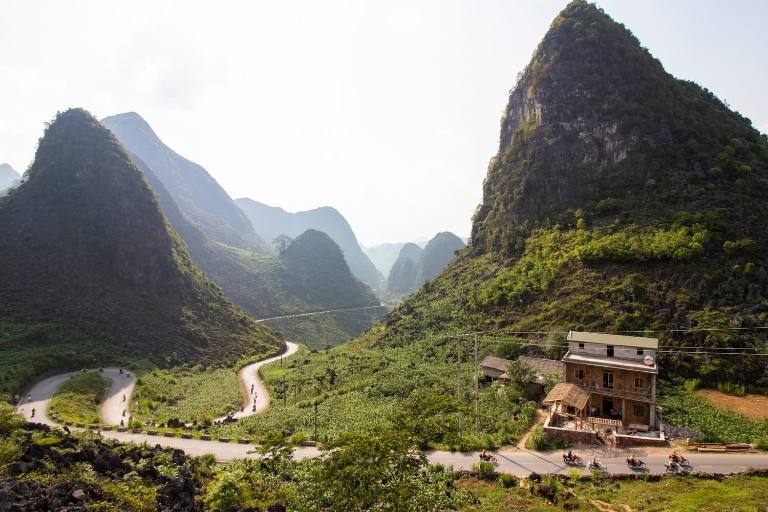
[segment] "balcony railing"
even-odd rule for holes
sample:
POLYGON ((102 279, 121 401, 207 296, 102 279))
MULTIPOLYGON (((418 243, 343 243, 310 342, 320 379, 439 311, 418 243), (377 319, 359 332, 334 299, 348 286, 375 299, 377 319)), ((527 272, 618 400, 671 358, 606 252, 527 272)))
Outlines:
POLYGON ((646 402, 651 402, 653 401, 650 384, 646 390, 638 392, 619 390, 612 388, 606 388, 593 383, 592 385, 586 384, 572 383, 581 387, 590 393, 613 397, 624 398, 646 402))

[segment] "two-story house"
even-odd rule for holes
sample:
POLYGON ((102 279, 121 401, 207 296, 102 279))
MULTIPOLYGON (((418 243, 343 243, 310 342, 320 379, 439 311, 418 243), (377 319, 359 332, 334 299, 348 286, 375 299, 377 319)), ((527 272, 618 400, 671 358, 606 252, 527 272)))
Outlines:
POLYGON ((568 351, 562 360, 565 366, 563 382, 575 385, 590 394, 586 407, 588 416, 621 420, 624 427, 639 430, 653 430, 657 428, 655 410, 658 367, 656 357, 659 339, 570 331, 568 335, 568 351))

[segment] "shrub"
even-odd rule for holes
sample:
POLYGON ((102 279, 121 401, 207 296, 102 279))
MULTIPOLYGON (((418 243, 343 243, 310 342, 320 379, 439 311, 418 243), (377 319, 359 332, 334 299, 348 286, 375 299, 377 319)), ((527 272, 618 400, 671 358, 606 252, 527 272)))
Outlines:
POLYGON ((517 479, 514 475, 506 473, 502 473, 500 476, 500 480, 502 484, 505 488, 511 488, 517 484, 517 479))
POLYGON ((553 442, 554 448, 560 450, 570 448, 573 444, 571 440, 565 439, 558 437, 556 437, 553 442))
POLYGON ((472 469, 482 474, 492 474, 495 470, 495 465, 491 462, 481 461, 477 461, 472 465, 472 469))
POLYGON ((525 444, 526 449, 539 451, 543 451, 549 449, 549 444, 546 439, 545 434, 543 430, 543 426, 537 425, 531 432, 525 444))
POLYGON ((759 450, 761 450, 768 451, 768 435, 757 440, 755 444, 755 448, 759 450))
POLYGON ((206 505, 213 511, 222 510, 231 510, 240 508, 245 504, 249 497, 249 492, 247 483, 243 481, 244 473, 238 469, 234 471, 221 473, 209 487, 204 500, 206 505))
POLYGON ((722 393, 734 396, 745 396, 745 388, 743 385, 739 385, 728 382, 718 384, 718 390, 722 393))

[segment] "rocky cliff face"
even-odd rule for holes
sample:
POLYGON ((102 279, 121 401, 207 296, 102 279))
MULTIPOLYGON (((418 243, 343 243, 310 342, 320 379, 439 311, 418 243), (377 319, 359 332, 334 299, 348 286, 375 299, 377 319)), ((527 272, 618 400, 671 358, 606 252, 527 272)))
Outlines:
POLYGON ((764 299, 768 293, 768 139, 705 88, 670 76, 623 24, 616 23, 599 8, 582 0, 574 0, 556 18, 511 93, 501 126, 499 151, 490 163, 483 187, 483 199, 473 219, 471 246, 387 318, 387 333, 378 343, 401 343, 405 339, 453 330, 546 331, 588 330, 600 332, 654 331, 669 346, 699 347, 700 355, 674 353, 660 356, 662 372, 701 378, 707 382, 730 381, 768 385, 766 358, 719 356, 717 346, 750 351, 766 346, 765 330, 768 314, 764 299))

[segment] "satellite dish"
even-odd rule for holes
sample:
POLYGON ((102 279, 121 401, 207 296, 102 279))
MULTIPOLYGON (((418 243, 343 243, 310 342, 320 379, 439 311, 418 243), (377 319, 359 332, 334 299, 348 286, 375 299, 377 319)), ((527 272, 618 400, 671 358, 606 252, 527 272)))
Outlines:
POLYGON ((644 364, 647 366, 653 366, 654 364, 654 359, 652 356, 648 355, 644 357, 644 364))

